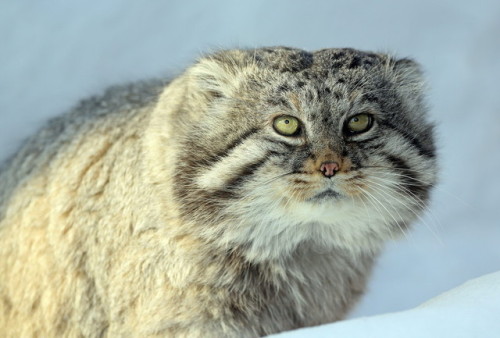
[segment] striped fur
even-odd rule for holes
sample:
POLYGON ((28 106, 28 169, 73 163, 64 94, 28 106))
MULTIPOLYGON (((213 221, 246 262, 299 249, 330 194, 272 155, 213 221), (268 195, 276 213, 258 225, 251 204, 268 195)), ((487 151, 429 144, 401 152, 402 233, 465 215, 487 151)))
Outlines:
POLYGON ((155 81, 114 88, 103 96, 86 100, 72 112, 55 120, 28 141, 22 149, 0 169, 0 336, 104 336, 253 337, 342 319, 362 293, 374 260, 385 240, 399 236, 424 209, 436 179, 436 159, 432 124, 427 121, 421 71, 414 61, 349 49, 328 49, 312 52, 279 47, 250 50, 221 51, 203 58, 170 84, 155 81), (282 136, 273 129, 273 118, 282 115, 293 116, 301 121, 301 131, 295 136, 282 136), (364 133, 352 135, 345 132, 347 120, 359 112, 373 115, 373 127, 364 133), (336 161, 339 171, 331 178, 324 177, 319 168, 323 162, 336 161))

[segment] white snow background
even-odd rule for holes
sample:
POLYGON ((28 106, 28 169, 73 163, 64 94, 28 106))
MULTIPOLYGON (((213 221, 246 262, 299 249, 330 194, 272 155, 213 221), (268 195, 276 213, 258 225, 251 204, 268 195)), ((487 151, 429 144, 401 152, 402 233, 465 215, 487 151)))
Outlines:
MULTIPOLYGON (((20 143, 50 117, 61 114, 82 98, 98 93, 109 85, 153 77, 175 75, 202 53, 215 48, 250 47, 285 45, 311 50, 330 47, 352 47, 360 49, 392 52, 401 57, 411 57, 423 64, 430 87, 429 98, 432 119, 438 122, 441 174, 441 182, 435 191, 431 208, 406 239, 389 243, 377 265, 366 295, 350 318, 407 310, 472 278, 500 270, 500 1, 396 1, 276 1, 272 0, 234 1, 135 1, 131 0, 69 1, 2 0, 0 4, 0 161, 13 153, 20 143)), ((338 337, 352 337, 347 330, 360 319, 336 324, 338 337)), ((384 336, 383 324, 367 330, 372 336, 384 336)), ((492 302, 500 303, 499 289, 490 288, 492 302)), ((456 318, 457 331, 463 322, 456 312, 450 311, 448 318, 456 318)), ((489 286, 500 283, 497 273, 496 283, 489 277, 489 286)), ((305 337, 308 331, 297 331, 298 336, 305 337)), ((500 337, 497 329, 491 337, 500 337)))

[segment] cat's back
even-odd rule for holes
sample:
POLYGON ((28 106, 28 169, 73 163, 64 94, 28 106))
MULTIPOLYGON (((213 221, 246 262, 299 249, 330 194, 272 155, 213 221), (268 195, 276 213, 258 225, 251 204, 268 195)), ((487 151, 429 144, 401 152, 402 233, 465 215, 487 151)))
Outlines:
POLYGON ((135 122, 144 118, 146 114, 154 104, 166 82, 161 80, 150 80, 124 85, 111 87, 101 94, 83 100, 69 112, 50 120, 34 135, 27 139, 18 152, 0 164, 0 228, 5 215, 7 204, 15 190, 28 181, 33 180, 36 176, 39 180, 44 176, 48 176, 49 172, 54 166, 54 160, 64 158, 78 160, 78 152, 93 151, 102 142, 112 142, 121 135, 139 127, 135 122))

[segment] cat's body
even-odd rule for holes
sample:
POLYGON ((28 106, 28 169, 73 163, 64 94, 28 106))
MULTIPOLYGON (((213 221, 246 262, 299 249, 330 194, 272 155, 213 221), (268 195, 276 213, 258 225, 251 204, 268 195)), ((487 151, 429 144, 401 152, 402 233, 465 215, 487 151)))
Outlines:
POLYGON ((435 160, 431 126, 425 121, 420 74, 414 62, 350 50, 326 50, 310 53, 287 48, 222 52, 201 61, 168 85, 158 80, 111 89, 103 97, 86 100, 70 114, 53 120, 0 169, 0 336, 215 336, 257 336, 341 319, 363 291, 372 263, 384 240, 398 234, 422 210, 435 179, 435 160), (365 131, 346 133, 346 120, 369 111, 365 131), (298 121, 299 127, 288 136, 275 121, 282 116, 291 117, 283 123, 298 121))

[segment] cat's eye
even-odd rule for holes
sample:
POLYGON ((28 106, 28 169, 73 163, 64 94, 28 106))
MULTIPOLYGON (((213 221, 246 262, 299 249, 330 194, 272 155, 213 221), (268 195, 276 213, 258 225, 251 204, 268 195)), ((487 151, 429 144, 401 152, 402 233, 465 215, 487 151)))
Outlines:
POLYGON ((373 120, 372 115, 364 113, 353 116, 349 119, 346 124, 345 128, 348 134, 357 134, 362 133, 368 131, 371 127, 373 123, 373 120))
POLYGON ((276 132, 277 132, 282 135, 287 136, 293 136, 297 135, 300 131, 300 123, 298 119, 292 116, 284 115, 275 118, 273 122, 273 126, 276 132))

